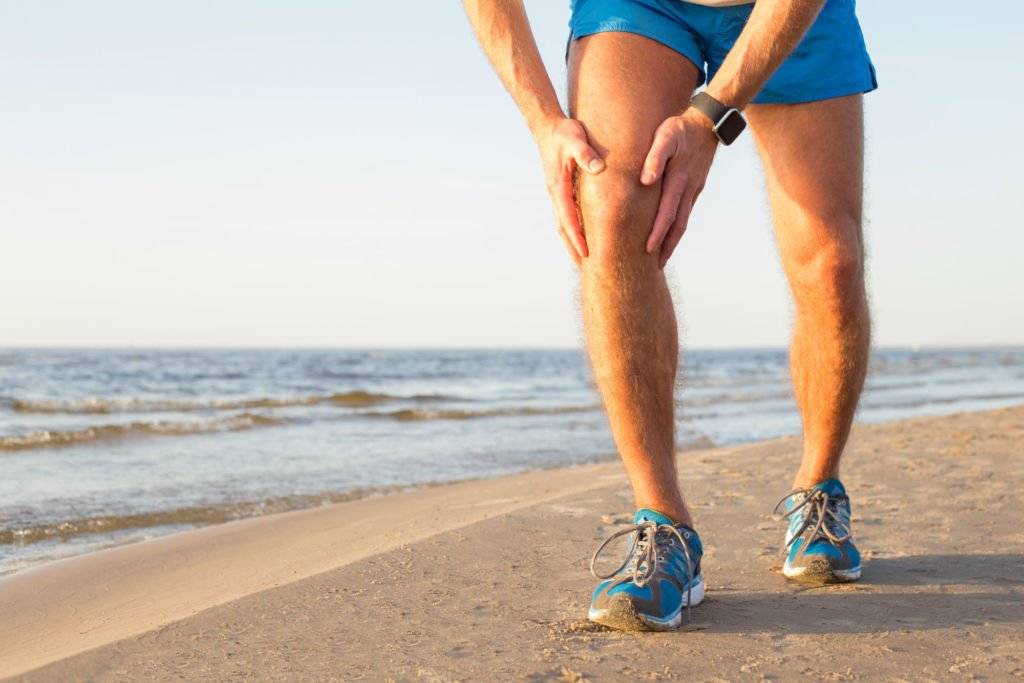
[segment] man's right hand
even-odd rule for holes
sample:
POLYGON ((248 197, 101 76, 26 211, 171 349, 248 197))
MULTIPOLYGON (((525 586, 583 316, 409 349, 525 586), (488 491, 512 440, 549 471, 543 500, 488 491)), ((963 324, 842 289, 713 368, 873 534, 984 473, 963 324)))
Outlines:
POLYGON ((590 145, 584 127, 574 119, 562 117, 551 121, 537 133, 536 139, 541 156, 548 190, 554 206, 559 233, 577 266, 581 266, 582 259, 588 257, 588 249, 573 194, 573 169, 577 166, 589 173, 596 175, 604 171, 607 165, 590 145))

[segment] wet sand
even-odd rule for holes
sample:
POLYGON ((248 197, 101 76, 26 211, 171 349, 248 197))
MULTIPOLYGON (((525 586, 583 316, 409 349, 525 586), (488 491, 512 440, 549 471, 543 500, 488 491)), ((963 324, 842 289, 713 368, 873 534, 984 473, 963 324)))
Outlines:
POLYGON ((705 544, 706 602, 693 610, 693 623, 678 631, 660 634, 624 634, 603 629, 584 620, 593 580, 587 569, 592 550, 632 512, 625 477, 617 464, 570 468, 456 485, 231 523, 68 560, 0 580, 0 674, 27 681, 218 680, 794 680, 1003 680, 1024 677, 1024 526, 1020 503, 1024 480, 1024 407, 857 427, 845 461, 844 481, 852 497, 855 535, 865 558, 864 578, 856 584, 812 587, 789 583, 778 573, 783 527, 769 516, 774 503, 786 493, 800 445, 796 437, 737 447, 680 454, 681 477, 705 544))

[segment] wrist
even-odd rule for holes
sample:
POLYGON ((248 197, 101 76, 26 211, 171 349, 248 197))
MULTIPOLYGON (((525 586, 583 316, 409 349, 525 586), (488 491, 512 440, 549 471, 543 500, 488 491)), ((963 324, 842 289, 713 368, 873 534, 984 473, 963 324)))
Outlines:
POLYGON ((684 111, 680 117, 685 127, 695 126, 702 131, 702 136, 717 144, 720 140, 714 131, 714 123, 704 114, 691 107, 684 111))
POLYGON ((546 112, 527 118, 527 125, 534 139, 539 143, 545 138, 550 137, 559 124, 568 118, 560 109, 556 112, 546 112))
POLYGON ((685 121, 696 125, 705 129, 713 135, 714 133, 714 122, 703 113, 692 107, 688 107, 680 116, 685 121))
POLYGON ((734 92, 725 88, 717 88, 710 84, 704 90, 707 94, 728 107, 742 110, 746 103, 740 101, 734 92))

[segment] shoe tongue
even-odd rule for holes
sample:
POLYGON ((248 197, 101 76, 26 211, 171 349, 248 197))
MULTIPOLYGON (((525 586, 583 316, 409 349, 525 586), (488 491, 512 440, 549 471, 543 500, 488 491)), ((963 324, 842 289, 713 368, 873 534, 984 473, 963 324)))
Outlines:
POLYGON ((642 508, 635 513, 634 520, 634 524, 637 524, 648 521, 655 521, 659 524, 675 525, 674 521, 670 518, 663 514, 654 510, 647 508, 642 508))
POLYGON ((827 494, 831 496, 836 495, 845 495, 845 489, 842 483, 837 479, 831 479, 812 486, 813 489, 822 490, 827 494))

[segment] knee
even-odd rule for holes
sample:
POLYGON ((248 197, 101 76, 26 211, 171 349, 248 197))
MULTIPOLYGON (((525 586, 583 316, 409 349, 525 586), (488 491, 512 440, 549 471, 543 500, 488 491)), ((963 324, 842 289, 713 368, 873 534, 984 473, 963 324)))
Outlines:
POLYGON ((585 264, 588 268, 606 271, 628 269, 657 269, 657 254, 647 254, 645 247, 653 223, 661 188, 644 187, 639 181, 641 159, 634 164, 612 164, 599 176, 581 174, 577 190, 581 218, 589 252, 585 264))
POLYGON ((841 310, 845 310, 860 306, 864 295, 864 253, 859 223, 850 217, 832 217, 818 224, 812 232, 823 237, 811 240, 791 257, 787 268, 797 305, 824 304, 841 310))

